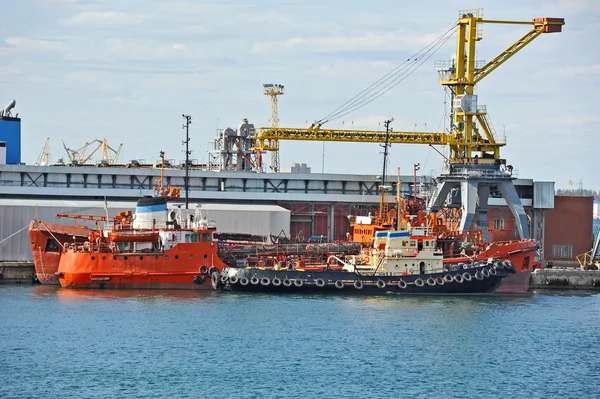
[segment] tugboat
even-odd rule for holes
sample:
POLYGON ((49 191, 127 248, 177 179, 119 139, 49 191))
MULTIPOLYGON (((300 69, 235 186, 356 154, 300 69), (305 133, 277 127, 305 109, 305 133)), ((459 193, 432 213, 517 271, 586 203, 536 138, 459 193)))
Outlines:
POLYGON ((329 292, 373 294, 492 294, 499 288, 504 278, 516 272, 515 266, 508 260, 503 261, 491 258, 486 261, 477 261, 469 263, 445 264, 442 251, 436 247, 436 238, 423 228, 413 228, 408 230, 390 231, 376 231, 372 246, 364 249, 357 255, 349 255, 343 259, 332 256, 323 267, 306 269, 289 264, 282 270, 278 265, 272 268, 256 267, 228 267, 222 270, 219 283, 221 289, 233 291, 267 292, 322 293, 329 292))

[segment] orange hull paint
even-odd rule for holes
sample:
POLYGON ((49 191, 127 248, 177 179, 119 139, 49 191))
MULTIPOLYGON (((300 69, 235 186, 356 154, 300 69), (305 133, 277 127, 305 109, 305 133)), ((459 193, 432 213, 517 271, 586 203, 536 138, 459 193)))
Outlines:
POLYGON ((82 241, 86 240, 89 233, 89 229, 83 226, 71 226, 39 221, 34 220, 30 222, 29 231, 30 242, 36 275, 41 284, 56 285, 60 284, 55 274, 58 270, 60 259, 63 252, 61 244, 65 242, 73 242, 73 236, 78 241, 82 241), (50 248, 48 243, 49 239, 55 241, 58 240, 57 250, 48 250, 55 248, 50 248))
MULTIPOLYGON (((504 260, 511 260, 516 269, 517 273, 524 271, 531 271, 534 263, 534 259, 538 247, 536 240, 522 240, 520 241, 498 242, 490 243, 485 250, 473 257, 474 260, 486 260, 490 258, 494 258, 504 260)), ((470 262, 473 258, 465 257, 444 258, 444 263, 470 262)))
MULTIPOLYGON (((520 241, 496 242, 492 243, 483 251, 474 257, 474 260, 485 260, 492 258, 503 260, 510 260, 516 268, 517 273, 506 278, 502 283, 496 293, 501 294, 524 294, 528 291, 530 278, 535 262, 536 253, 538 246, 536 240, 522 240, 520 241)), ((466 257, 460 258, 452 258, 444 259, 444 263, 470 262, 472 260, 466 257)))
POLYGON ((199 268, 204 265, 209 269, 213 267, 220 271, 227 265, 217 256, 217 242, 199 242, 197 243, 180 243, 168 250, 158 253, 122 253, 79 251, 69 250, 62 255, 58 271, 60 284, 67 288, 104 288, 127 289, 212 289, 210 276, 206 276, 203 282, 194 282, 195 277, 200 275, 199 268))

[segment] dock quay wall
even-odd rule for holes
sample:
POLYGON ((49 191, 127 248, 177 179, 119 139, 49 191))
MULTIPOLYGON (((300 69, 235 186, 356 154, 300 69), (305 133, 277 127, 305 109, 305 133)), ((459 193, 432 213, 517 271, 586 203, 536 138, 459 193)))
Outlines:
POLYGON ((34 277, 35 270, 34 267, 33 262, 0 262, 0 284, 29 284, 35 282, 34 277))
POLYGON ((534 271, 531 276, 530 288, 535 289, 563 289, 565 290, 574 289, 591 290, 589 289, 600 290, 600 270, 582 270, 578 268, 549 268, 547 269, 539 269, 534 271))

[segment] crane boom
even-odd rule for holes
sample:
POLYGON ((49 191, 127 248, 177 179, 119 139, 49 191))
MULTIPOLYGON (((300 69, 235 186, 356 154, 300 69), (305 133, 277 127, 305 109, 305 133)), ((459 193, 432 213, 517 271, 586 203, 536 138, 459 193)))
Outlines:
MULTIPOLYGON (((370 130, 321 129, 319 126, 308 128, 271 128, 273 127, 259 128, 256 132, 256 150, 269 151, 277 150, 269 144, 274 141, 285 140, 318 141, 349 142, 378 143, 384 143, 386 140, 386 131, 370 130)), ((454 135, 442 132, 394 132, 389 132, 389 143, 394 144, 417 144, 440 145, 456 145, 461 143, 461 138, 454 135)), ((475 144, 486 151, 491 151, 497 147, 504 145, 504 143, 493 143, 479 136, 475 144)))

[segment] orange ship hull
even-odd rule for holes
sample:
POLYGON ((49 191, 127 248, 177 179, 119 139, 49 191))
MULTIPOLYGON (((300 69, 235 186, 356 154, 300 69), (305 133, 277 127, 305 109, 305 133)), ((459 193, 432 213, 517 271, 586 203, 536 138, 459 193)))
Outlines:
POLYGON ((62 245, 66 242, 73 243, 73 236, 78 241, 85 241, 89 233, 89 229, 84 226, 72 226, 46 222, 34 220, 30 222, 29 230, 29 234, 35 271, 38 279, 41 284, 56 285, 60 284, 55 274, 58 270, 60 259, 63 252, 62 245))
POLYGON ((58 272, 58 278, 62 287, 71 288, 144 289, 212 289, 210 275, 205 272, 214 268, 219 272, 227 265, 217 256, 217 244, 213 242, 200 242, 198 243, 181 243, 170 249, 163 252, 151 253, 121 253, 82 251, 68 251, 61 256, 58 272), (204 275, 199 271, 204 266, 204 275))
POLYGON ((538 246, 536 240, 522 240, 518 241, 498 242, 491 243, 484 251, 471 258, 464 257, 444 259, 444 263, 469 262, 473 260, 486 260, 490 258, 505 260, 510 260, 515 267, 517 273, 506 278, 496 293, 503 294, 525 294, 528 290, 531 273, 535 264, 535 257, 538 246))

